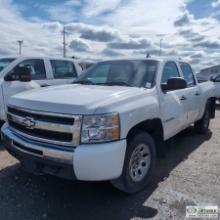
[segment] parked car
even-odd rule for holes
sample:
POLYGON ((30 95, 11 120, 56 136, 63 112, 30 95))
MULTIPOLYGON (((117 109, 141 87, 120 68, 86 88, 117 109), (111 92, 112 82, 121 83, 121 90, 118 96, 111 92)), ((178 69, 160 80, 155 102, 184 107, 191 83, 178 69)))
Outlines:
POLYGON ((218 74, 210 72, 211 73, 203 72, 199 72, 201 73, 197 73, 196 75, 198 82, 204 82, 209 81, 213 78, 217 76, 218 74))
POLYGON ((189 64, 173 60, 143 59, 141 60, 118 60, 101 62, 95 65, 80 75, 74 84, 51 87, 22 93, 12 97, 9 101, 7 117, 9 121, 2 127, 2 134, 4 145, 9 152, 19 160, 24 168, 32 172, 41 174, 46 173, 61 177, 86 181, 95 181, 110 180, 115 187, 127 193, 134 193, 144 188, 151 179, 152 174, 158 170, 155 170, 156 155, 164 149, 164 142, 193 124, 198 132, 204 133, 208 131, 210 119, 215 117, 214 83, 210 82, 198 84, 189 64))
POLYGON ((7 57, 3 58, 0 58, 0 88, 1 86, 0 95, 0 121, 4 121, 6 116, 5 112, 7 104, 9 97, 13 95, 23 91, 28 90, 35 88, 48 86, 52 85, 70 83, 81 73, 81 69, 77 62, 71 59, 56 58, 42 57, 7 57), (30 72, 31 78, 21 79, 21 74, 28 70, 30 72))
POLYGON ((220 65, 216 65, 214 66, 213 66, 203 69, 196 75, 199 81, 205 81, 209 80, 214 77, 218 76, 220 73, 220 65))
POLYGON ((213 81, 215 85, 215 95, 219 103, 220 101, 220 74, 216 76, 211 78, 212 82, 213 81))

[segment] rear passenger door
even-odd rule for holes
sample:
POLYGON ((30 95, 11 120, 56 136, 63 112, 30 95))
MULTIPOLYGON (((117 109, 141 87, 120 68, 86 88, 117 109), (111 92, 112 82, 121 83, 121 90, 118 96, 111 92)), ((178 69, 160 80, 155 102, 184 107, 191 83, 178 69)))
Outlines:
POLYGON ((65 84, 73 82, 73 81, 77 76, 77 72, 74 63, 70 61, 66 60, 58 60, 54 59, 49 61, 51 66, 53 78, 53 83, 54 85, 59 84, 65 84))
POLYGON ((187 88, 185 91, 186 100, 187 106, 188 115, 187 119, 189 125, 199 119, 198 118, 200 114, 201 98, 201 93, 200 89, 197 85, 193 72, 190 65, 188 63, 180 62, 180 67, 183 74, 183 76, 187 83, 187 88))
POLYGON ((181 75, 176 63, 172 61, 167 61, 164 65, 162 73, 161 84, 160 106, 160 110, 163 123, 164 127, 164 135, 165 139, 167 139, 173 136, 181 131, 185 126, 187 122, 187 113, 186 108, 187 108, 185 100, 185 89, 175 90, 171 91, 167 91, 164 89, 166 86, 167 82, 170 78, 177 77, 181 77, 181 75))

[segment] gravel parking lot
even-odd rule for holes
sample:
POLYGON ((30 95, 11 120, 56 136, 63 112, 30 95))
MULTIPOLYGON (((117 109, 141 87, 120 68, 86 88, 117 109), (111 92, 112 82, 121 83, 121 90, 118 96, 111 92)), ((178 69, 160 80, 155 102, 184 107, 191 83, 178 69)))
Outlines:
POLYGON ((191 128, 183 132, 171 140, 167 145, 167 154, 165 158, 158 161, 157 170, 150 186, 143 191, 133 196, 128 196, 116 190, 107 182, 92 183, 84 182, 73 182, 49 176, 35 176, 22 170, 18 162, 14 159, 0 146, 0 219, 6 220, 11 219, 108 219, 185 219, 185 206, 194 204, 201 205, 217 205, 220 207, 220 141, 220 108, 218 105, 217 110, 216 118, 211 125, 211 132, 206 135, 195 134, 191 128))

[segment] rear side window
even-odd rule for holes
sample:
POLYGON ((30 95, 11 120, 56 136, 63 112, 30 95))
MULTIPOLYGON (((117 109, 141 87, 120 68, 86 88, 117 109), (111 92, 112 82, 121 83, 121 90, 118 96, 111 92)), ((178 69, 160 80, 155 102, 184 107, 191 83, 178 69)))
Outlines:
POLYGON ((215 82, 220 82, 220 74, 215 80, 215 82))
POLYGON ((56 79, 69 78, 77 77, 77 75, 74 64, 73 63, 69 61, 57 60, 53 60, 49 61, 51 62, 52 69, 54 78, 56 79))
POLYGON ((46 79, 46 73, 45 69, 44 60, 40 59, 27 59, 29 60, 25 60, 18 64, 12 71, 12 72, 16 72, 16 68, 21 67, 25 67, 29 69, 31 73, 31 79, 34 80, 39 80, 46 79))
POLYGON ((170 61, 165 64, 163 72, 162 79, 161 83, 164 84, 166 84, 169 79, 175 77, 180 77, 180 76, 177 66, 175 62, 170 61))
POLYGON ((189 87, 192 86, 194 86, 196 84, 194 76, 191 68, 189 64, 185 63, 180 63, 180 66, 183 73, 184 79, 186 80, 189 87))

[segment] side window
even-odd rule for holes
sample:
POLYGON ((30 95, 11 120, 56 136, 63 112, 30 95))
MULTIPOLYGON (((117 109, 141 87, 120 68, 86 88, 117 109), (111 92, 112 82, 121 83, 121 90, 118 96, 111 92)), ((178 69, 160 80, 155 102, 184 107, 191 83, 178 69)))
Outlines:
POLYGON ((170 61, 166 63, 164 67, 162 78, 161 82, 162 84, 166 84, 168 80, 169 79, 175 77, 180 77, 180 76, 177 66, 175 62, 170 61))
POLYGON ((77 75, 74 64, 72 62, 63 60, 52 60, 50 61, 51 63, 52 69, 54 78, 57 79, 70 78, 77 77, 77 75))
POLYGON ((110 65, 108 64, 101 64, 103 65, 99 65, 97 69, 96 67, 95 71, 92 71, 90 75, 89 73, 87 79, 91 81, 94 81, 96 83, 106 83, 106 81, 107 81, 110 68, 110 65))
POLYGON ((31 59, 23 61, 20 63, 15 67, 14 68, 11 72, 11 74, 16 73, 16 69, 19 67, 25 67, 29 69, 31 73, 31 79, 33 80, 37 80, 46 79, 46 73, 45 68, 44 61, 40 59, 31 59))
POLYGON ((215 82, 220 82, 220 74, 215 80, 215 82))
POLYGON ((196 84, 194 76, 191 68, 189 64, 185 63, 180 63, 180 66, 183 73, 184 79, 187 81, 188 87, 193 86, 196 84))

